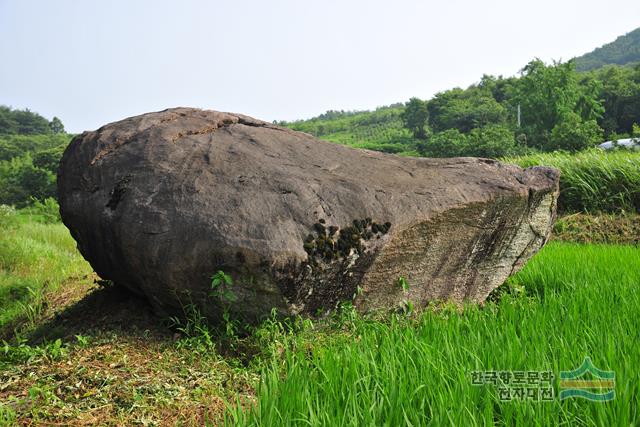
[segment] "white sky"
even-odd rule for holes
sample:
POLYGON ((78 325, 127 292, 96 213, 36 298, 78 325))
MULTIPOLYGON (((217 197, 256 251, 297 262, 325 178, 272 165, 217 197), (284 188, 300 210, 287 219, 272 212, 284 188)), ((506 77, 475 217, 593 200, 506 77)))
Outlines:
POLYGON ((266 120, 307 118, 331 109, 369 109, 415 97, 428 98, 436 92, 458 86, 464 87, 479 80, 483 73, 513 75, 534 57, 565 60, 584 53, 640 26, 640 1, 544 0, 465 1, 291 0, 262 1, 134 0, 0 0, 0 104, 37 111, 48 118, 60 116, 68 131, 77 132, 133 115, 175 106, 190 106, 243 113, 266 120))

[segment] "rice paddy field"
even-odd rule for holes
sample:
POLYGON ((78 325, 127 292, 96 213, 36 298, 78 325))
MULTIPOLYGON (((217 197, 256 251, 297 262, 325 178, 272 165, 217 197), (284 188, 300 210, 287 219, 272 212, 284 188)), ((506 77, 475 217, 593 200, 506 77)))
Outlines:
POLYGON ((319 340, 314 338, 316 332, 308 328, 297 334, 276 334, 274 356, 262 370, 255 408, 236 409, 229 424, 259 425, 636 425, 640 420, 640 372, 637 368, 640 358, 640 321, 637 315, 640 305, 637 289, 640 282, 640 248, 627 246, 551 243, 519 273, 511 279, 503 293, 483 307, 447 308, 428 310, 410 317, 396 316, 385 322, 346 316, 319 340), (501 400, 498 385, 473 385, 473 371, 522 371, 553 372, 556 400, 546 401, 529 399, 501 400), (585 357, 590 357, 595 366, 615 372, 615 399, 608 402, 595 402, 576 398, 560 401, 557 397, 559 371, 569 371, 581 365, 585 357))
POLYGON ((572 158, 559 154, 510 159, 523 166, 543 164, 561 168, 563 213, 556 224, 553 238, 525 267, 494 292, 484 305, 457 307, 442 302, 413 312, 371 315, 358 315, 348 303, 330 317, 319 319, 271 319, 240 334, 223 326, 211 326, 192 312, 182 320, 156 318, 146 303, 100 280, 76 250, 68 230, 51 216, 51 209, 18 211, 2 206, 0 214, 0 425, 222 425, 267 426, 530 425, 627 426, 640 425, 640 224, 638 213, 638 153, 585 152, 572 158), (587 366, 587 373, 576 377, 576 369, 587 366), (571 383, 578 378, 590 383, 571 383))

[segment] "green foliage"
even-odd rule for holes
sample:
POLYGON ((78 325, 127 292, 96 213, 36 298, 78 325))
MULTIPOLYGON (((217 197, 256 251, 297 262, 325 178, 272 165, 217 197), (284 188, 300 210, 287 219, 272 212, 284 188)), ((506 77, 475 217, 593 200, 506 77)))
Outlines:
POLYGON ((404 106, 400 104, 386 107, 381 107, 373 111, 347 112, 329 112, 309 120, 292 122, 282 122, 278 124, 300 131, 308 133, 325 140, 351 146, 355 148, 361 148, 392 153, 401 153, 413 150, 417 141, 413 137, 411 132, 404 127, 401 117, 404 106))
POLYGON ((237 300, 237 296, 233 293, 232 288, 233 282, 231 277, 223 271, 219 269, 211 278, 211 283, 210 287, 211 289, 210 296, 218 299, 222 301, 226 304, 232 303, 237 300))
POLYGON ((603 141, 603 134, 608 137, 629 135, 640 111, 640 67, 612 67, 588 73, 576 73, 573 61, 548 64, 536 59, 525 66, 520 77, 507 78, 484 75, 480 82, 465 89, 457 88, 439 93, 426 102, 414 97, 405 105, 382 107, 370 112, 343 112, 331 111, 310 120, 283 124, 297 130, 307 132, 326 140, 356 147, 404 155, 496 157, 534 151, 579 151, 603 141), (521 113, 521 127, 518 126, 518 106, 521 113))
POLYGON ((507 155, 513 154, 518 151, 513 132, 507 126, 490 124, 481 128, 475 128, 469 134, 467 139, 468 145, 463 154, 468 156, 496 158, 507 155))
MULTIPOLYGON (((521 132, 525 134, 528 145, 542 150, 551 151, 558 148, 555 141, 551 138, 553 129, 557 126, 563 126, 563 122, 569 121, 569 125, 597 119, 601 117, 604 110, 597 98, 597 85, 593 81, 580 85, 578 74, 575 71, 573 62, 559 63, 548 65, 539 60, 535 60, 526 65, 522 71, 522 76, 512 88, 511 101, 513 107, 520 106, 522 115, 522 125, 521 132)), ((587 144, 577 144, 582 147, 587 144)))
POLYGON ((405 292, 407 292, 409 289, 409 285, 407 281, 404 277, 399 277, 397 282, 399 287, 405 292))
POLYGON ((215 348, 215 343, 206 318, 201 314, 200 310, 192 304, 184 307, 184 317, 170 317, 171 326, 181 333, 183 337, 177 344, 178 348, 187 348, 198 353, 203 355, 211 353, 215 348))
POLYGON ((9 161, 0 162, 0 203, 14 205, 20 207, 26 206, 30 201, 32 197, 38 199, 42 200, 48 197, 55 197, 56 193, 55 182, 55 177, 51 172, 34 166, 31 154, 27 153, 22 156, 14 158, 9 161))
POLYGON ((56 159, 42 162, 47 164, 37 165, 54 173, 57 171, 58 163, 62 153, 70 141, 71 135, 65 134, 50 134, 46 135, 0 135, 0 161, 8 161, 15 157, 20 157, 29 152, 35 160, 38 158, 40 153, 45 153, 49 151, 56 153, 56 159))
POLYGON ((405 107, 400 116, 404 126, 412 132, 415 139, 424 139, 427 134, 427 126, 429 113, 426 102, 416 97, 412 97, 406 104, 405 107))
POLYGON ((619 37, 614 41, 596 49, 575 59, 576 63, 576 68, 581 71, 585 71, 595 69, 610 64, 615 64, 622 65, 636 62, 640 62, 640 27, 624 35, 619 37))
POLYGON ((435 133, 429 138, 427 142, 419 147, 420 153, 428 157, 454 157, 463 156, 465 151, 468 147, 467 136, 456 129, 448 129, 441 132, 435 133))
POLYGON ((75 336, 78 348, 86 348, 90 345, 91 339, 92 338, 81 334, 80 334, 75 335, 75 336))
POLYGON ((428 139, 426 143, 419 147, 422 154, 431 157, 448 157, 469 156, 495 158, 513 154, 518 151, 513 133, 509 128, 502 125, 488 125, 481 128, 473 128, 470 133, 464 134, 456 129, 450 129, 434 134, 428 139))
POLYGON ((47 224, 59 223, 61 220, 58 202, 53 198, 49 197, 42 201, 35 199, 32 200, 32 204, 21 211, 30 216, 32 220, 47 224))
POLYGON ((598 243, 640 245, 640 214, 622 213, 605 214, 601 213, 596 215, 581 213, 576 213, 558 218, 554 224, 552 239, 570 242, 583 243, 598 243))
POLYGON ((65 143, 56 147, 35 152, 33 155, 33 165, 39 168, 50 172, 56 176, 58 168, 63 153, 66 146, 66 141, 65 143))
POLYGON ((232 303, 236 301, 237 297, 232 290, 233 282, 232 277, 220 269, 211 277, 211 281, 209 297, 213 298, 222 304, 222 323, 213 328, 197 306, 192 303, 183 306, 183 316, 170 317, 170 325, 183 335, 177 346, 190 349, 204 355, 213 352, 216 348, 215 341, 232 349, 237 345, 240 322, 232 316, 230 310, 232 303))
POLYGON ((0 229, 4 230, 8 230, 14 227, 16 223, 17 212, 15 208, 11 206, 7 205, 0 205, 0 229))
POLYGON ((50 122, 38 114, 27 109, 23 110, 14 110, 5 106, 0 106, 0 134, 15 134, 30 135, 45 134, 53 132, 58 133, 64 132, 64 127, 61 121, 56 117, 50 122))
POLYGON ((507 109, 495 100, 491 91, 476 86, 472 86, 465 90, 457 88, 436 94, 428 103, 428 108, 430 116, 430 125, 434 131, 438 132, 450 129, 456 129, 463 133, 469 133, 472 129, 481 127, 491 124, 507 124, 507 109))
POLYGON ((6 341, 2 341, 2 346, 0 346, 0 367, 20 363, 33 363, 34 361, 43 359, 49 361, 53 361, 58 360, 66 355, 68 350, 60 339, 38 346, 32 346, 28 344, 25 339, 18 338, 16 344, 10 344, 6 341))
POLYGON ((589 73, 588 75, 601 83, 598 97, 602 100, 605 111, 598 123, 604 130, 608 139, 616 139, 616 135, 623 137, 633 132, 633 124, 637 122, 640 109, 640 65, 633 67, 608 66, 589 73))
POLYGON ((34 199, 43 201, 47 198, 56 198, 55 181, 59 162, 63 152, 69 142, 70 136, 65 134, 51 134, 49 135, 16 135, 0 136, 0 204, 11 204, 21 208, 30 204, 34 199))
POLYGON ((561 171, 560 184, 559 209, 564 212, 640 212, 640 152, 628 150, 608 151, 597 149, 574 154, 564 153, 555 153, 539 154, 503 159, 503 161, 525 167, 541 165, 554 167, 561 171))
POLYGON ((316 326, 312 329, 295 330, 271 324, 268 331, 263 330, 262 340, 273 345, 272 357, 262 365, 256 400, 249 405, 229 407, 227 425, 528 425, 532 423, 542 425, 634 425, 639 421, 640 391, 637 379, 637 366, 640 361, 634 332, 640 328, 640 319, 636 314, 640 308, 637 285, 640 281, 640 249, 629 246, 596 246, 550 243, 500 290, 501 295, 481 308, 473 305, 460 308, 447 306, 427 310, 417 316, 394 316, 383 322, 360 316, 351 316, 338 328, 316 326), (552 371, 557 378, 561 370, 570 370, 580 365, 585 356, 590 356, 596 365, 616 372, 616 399, 603 405, 578 399, 537 402, 529 400, 506 402, 500 401, 497 386, 473 386, 472 371, 552 371))
POLYGON ((603 136, 603 132, 595 120, 582 121, 578 115, 574 113, 569 113, 560 123, 556 124, 551 133, 551 144, 553 148, 568 151, 579 151, 593 147, 602 141, 603 136))
POLYGON ((64 126, 62 122, 59 118, 54 116, 49 125, 51 132, 55 134, 65 133, 65 131, 64 126))

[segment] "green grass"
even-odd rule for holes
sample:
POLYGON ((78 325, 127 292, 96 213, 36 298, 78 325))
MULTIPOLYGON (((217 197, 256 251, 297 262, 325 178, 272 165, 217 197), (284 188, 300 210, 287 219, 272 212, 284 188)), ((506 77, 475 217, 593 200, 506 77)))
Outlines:
POLYGON ((264 425, 634 425, 640 423, 640 350, 638 346, 640 299, 640 249, 636 247, 551 243, 511 280, 497 303, 489 303, 483 308, 428 310, 412 319, 395 317, 386 323, 343 315, 340 329, 316 330, 307 326, 295 334, 284 333, 282 328, 271 328, 272 356, 263 369, 255 408, 231 411, 229 424, 264 425), (597 403, 576 399, 548 402, 518 401, 500 403, 494 386, 473 386, 470 372, 477 370, 552 371, 557 377, 560 371, 577 368, 586 356, 590 356, 596 366, 616 373, 616 398, 612 402, 597 403))
POLYGON ((92 273, 92 269, 77 251, 75 242, 71 237, 67 228, 61 223, 54 224, 37 222, 29 215, 10 212, 1 215, 0 222, 2 229, 0 236, 0 315, 0 331, 25 324, 34 324, 42 313, 46 303, 45 293, 57 293, 64 282, 73 278, 82 277, 92 273))
POLYGON ((555 167, 561 171, 560 186, 559 208, 566 212, 618 212, 623 211, 640 213, 640 151, 617 150, 608 152, 597 149, 574 154, 564 153, 548 153, 502 159, 503 161, 525 167, 540 165, 555 167))

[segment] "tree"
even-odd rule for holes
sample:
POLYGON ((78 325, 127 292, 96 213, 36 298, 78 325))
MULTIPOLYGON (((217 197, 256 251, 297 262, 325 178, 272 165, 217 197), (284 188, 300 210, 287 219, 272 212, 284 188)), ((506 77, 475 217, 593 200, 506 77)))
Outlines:
POLYGON ((27 135, 46 134, 50 134, 51 130, 49 126, 49 122, 42 116, 27 109, 23 110, 14 110, 5 106, 0 106, 0 134, 23 134, 27 135))
POLYGON ((473 129, 469 134, 467 140, 467 146, 462 154, 466 156, 497 158, 508 155, 515 154, 516 146, 514 132, 509 128, 503 125, 491 124, 484 127, 473 129))
POLYGON ((50 172, 34 166, 29 152, 22 156, 14 158, 10 161, 4 161, 0 162, 0 204, 14 205, 20 207, 25 206, 31 202, 31 197, 41 200, 51 197, 55 197, 56 192, 55 187, 55 176, 50 172))
POLYGON ((49 122, 49 127, 54 134, 65 133, 65 131, 64 126, 62 122, 58 117, 54 116, 50 123, 49 122))
POLYGON ((542 149, 551 150, 556 148, 552 142, 552 130, 566 119, 570 121, 561 129, 566 129, 570 123, 580 125, 584 122, 598 119, 605 111, 597 97, 597 84, 590 82, 582 87, 579 83, 579 77, 575 70, 573 60, 565 63, 555 62, 548 66, 538 58, 528 64, 521 70, 522 76, 513 87, 512 102, 514 107, 520 105, 522 113, 522 130, 526 134, 528 143, 534 147, 542 149))
POLYGON ((466 156, 496 158, 516 153, 516 146, 514 133, 511 129, 503 125, 490 124, 486 126, 478 128, 474 128, 470 133, 465 134, 456 129, 448 129, 442 132, 434 133, 420 148, 421 153, 433 157, 453 157, 466 156))
POLYGON ((632 126, 638 119, 638 113, 640 109, 640 65, 636 67, 629 67, 609 66, 591 73, 590 77, 600 82, 598 96, 602 101, 605 110, 602 116, 598 121, 600 126, 604 129, 606 138, 610 138, 614 135, 625 135, 632 132, 632 126))
POLYGON ((423 145, 421 150, 426 155, 430 157, 455 157, 462 156, 467 147, 467 136, 456 129, 449 129, 442 132, 434 133, 423 145))
POLYGON ((594 146, 600 142, 602 142, 603 132, 595 120, 584 121, 575 113, 570 113, 559 123, 554 127, 551 133, 551 144, 553 149, 560 149, 570 151, 577 151, 594 146))
POLYGON ((416 139, 425 139, 427 134, 427 126, 429 115, 426 102, 416 97, 412 97, 406 104, 404 110, 401 114, 401 118, 405 127, 411 131, 416 139))
POLYGON ((507 110, 495 100, 489 90, 473 86, 465 90, 457 88, 436 94, 428 103, 429 116, 432 129, 437 132, 449 129, 456 129, 463 133, 467 133, 476 128, 491 124, 505 124, 507 119, 507 110))
POLYGON ((0 134, 13 134, 17 133, 18 125, 16 121, 10 108, 5 106, 0 106, 0 134))
POLYGON ((38 114, 30 111, 28 108, 24 110, 14 110, 13 114, 18 126, 17 133, 22 134, 27 134, 31 135, 38 134, 44 134, 51 133, 49 123, 45 118, 38 114))

